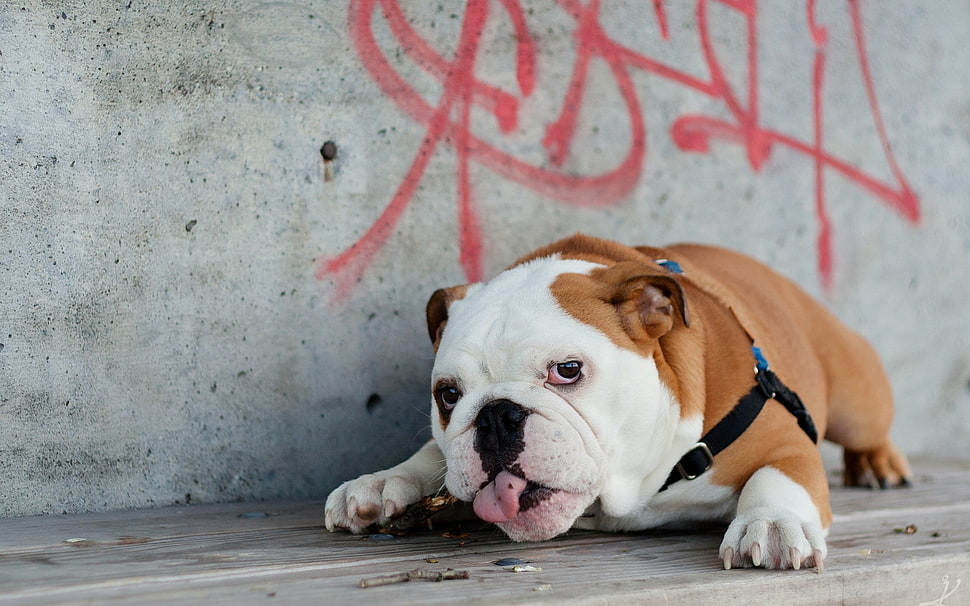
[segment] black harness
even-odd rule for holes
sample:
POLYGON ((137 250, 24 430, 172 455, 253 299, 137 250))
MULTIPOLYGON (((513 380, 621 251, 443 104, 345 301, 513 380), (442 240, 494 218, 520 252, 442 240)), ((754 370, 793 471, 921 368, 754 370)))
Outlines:
MULTIPOLYGON (((700 476, 713 465, 714 457, 738 439, 757 417, 767 401, 772 399, 782 404, 796 419, 799 426, 814 443, 818 443, 818 434, 810 415, 797 394, 786 386, 770 368, 768 362, 759 348, 752 345, 755 384, 747 394, 741 398, 732 410, 703 436, 697 444, 682 456, 659 491, 663 491, 679 480, 692 480, 700 476)), ((683 273, 681 267, 675 262, 660 258, 657 263, 672 273, 683 273)))

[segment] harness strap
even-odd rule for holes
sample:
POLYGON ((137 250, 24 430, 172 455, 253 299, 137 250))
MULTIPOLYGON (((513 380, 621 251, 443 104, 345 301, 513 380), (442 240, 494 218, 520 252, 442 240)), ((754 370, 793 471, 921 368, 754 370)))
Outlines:
POLYGON ((819 439, 818 433, 810 414, 797 394, 786 386, 769 367, 767 360, 763 357, 760 348, 752 347, 757 362, 755 370, 757 382, 767 396, 777 401, 785 406, 796 419, 800 427, 816 445, 819 439))
MULTIPOLYGON (((755 363, 754 372, 756 383, 746 395, 742 397, 732 410, 703 436, 700 441, 679 460, 658 492, 662 492, 679 480, 693 480, 708 470, 712 465, 715 456, 736 441, 755 420, 769 399, 778 400, 796 419, 799 426, 814 443, 818 443, 818 435, 810 414, 796 393, 787 387, 770 368, 759 347, 752 346, 755 363)), ((657 263, 672 273, 682 274, 683 270, 677 263, 666 259, 657 259, 657 263)))
POLYGON ((729 446, 743 434, 758 416, 769 399, 773 399, 784 405, 795 417, 802 430, 817 444, 818 438, 817 431, 809 413, 796 393, 788 388, 767 365, 758 348, 753 347, 758 364, 755 368, 756 383, 746 395, 742 397, 732 410, 704 435, 698 443, 679 460, 658 492, 662 492, 678 480, 692 480, 706 472, 712 465, 715 456, 729 446))

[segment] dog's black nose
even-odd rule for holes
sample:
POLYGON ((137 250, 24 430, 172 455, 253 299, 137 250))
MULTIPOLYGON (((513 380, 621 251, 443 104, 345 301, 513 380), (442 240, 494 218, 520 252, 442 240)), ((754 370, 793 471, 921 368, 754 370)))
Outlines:
POLYGON ((475 421, 476 433, 474 445, 482 460, 483 469, 491 476, 512 465, 524 448, 524 427, 529 411, 512 401, 505 399, 501 399, 486 404, 480 411, 475 421))

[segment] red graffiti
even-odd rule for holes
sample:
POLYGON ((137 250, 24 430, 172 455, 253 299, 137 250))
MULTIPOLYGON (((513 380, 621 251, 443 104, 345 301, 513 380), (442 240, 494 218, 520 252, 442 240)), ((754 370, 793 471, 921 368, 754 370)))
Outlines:
MULTIPOLYGON (((877 101, 867 55, 858 0, 845 0, 870 113, 894 180, 886 183, 832 154, 823 141, 823 99, 828 31, 816 23, 815 0, 805 0, 807 27, 815 47, 811 82, 813 135, 809 142, 764 126, 759 119, 759 102, 757 9, 755 0, 696 0, 696 19, 704 61, 710 74, 706 79, 693 76, 620 44, 606 33, 600 19, 600 0, 554 0, 574 22, 575 61, 559 114, 547 127, 543 143, 549 161, 534 165, 498 148, 472 132, 471 113, 473 107, 493 116, 500 132, 509 134, 519 126, 520 101, 535 93, 538 64, 536 42, 520 0, 467 0, 457 47, 448 59, 427 43, 411 25, 397 0, 351 0, 347 14, 351 37, 362 62, 382 91, 406 114, 427 129, 408 170, 381 215, 353 245, 334 258, 320 260, 315 275, 319 279, 329 276, 335 281, 337 299, 344 299, 385 244, 411 201, 436 149, 444 142, 455 150, 460 263, 469 281, 482 279, 483 244, 479 216, 469 173, 472 161, 546 196, 574 205, 603 206, 615 203, 637 185, 647 153, 646 129, 632 75, 639 71, 654 74, 722 102, 731 118, 722 119, 700 114, 682 115, 673 122, 670 134, 675 144, 685 152, 708 153, 712 138, 743 145, 752 171, 759 172, 776 146, 785 146, 811 159, 814 167, 815 211, 819 227, 817 246, 818 270, 827 289, 833 278, 832 226, 825 199, 825 175, 832 170, 858 185, 912 223, 919 222, 920 204, 894 158, 877 101), (627 149, 617 154, 616 165, 598 174, 576 175, 562 168, 575 146, 577 126, 594 57, 607 66, 628 116, 630 137, 627 149), (516 91, 511 93, 477 78, 475 66, 482 53, 481 38, 489 15, 499 7, 514 30, 516 91), (709 6, 713 2, 741 14, 745 22, 747 61, 746 90, 740 96, 729 83, 711 40, 709 6), (441 95, 432 104, 395 70, 374 36, 374 23, 379 13, 402 52, 441 83, 441 95)), ((668 41, 670 34, 663 0, 651 0, 660 38, 668 41)))

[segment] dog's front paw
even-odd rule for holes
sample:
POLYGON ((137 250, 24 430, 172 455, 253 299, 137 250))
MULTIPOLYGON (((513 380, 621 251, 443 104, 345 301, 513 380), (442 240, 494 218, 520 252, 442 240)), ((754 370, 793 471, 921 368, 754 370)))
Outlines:
POLYGON ((375 524, 383 526, 392 518, 402 513, 407 506, 420 500, 422 496, 421 483, 410 477, 382 472, 375 474, 368 474, 342 484, 329 495, 325 507, 325 525, 331 532, 338 528, 347 529, 354 533, 359 533, 375 524))
POLYGON ((813 567, 821 571, 827 550, 823 530, 817 523, 803 521, 790 511, 762 508, 748 511, 735 518, 727 530, 720 548, 720 556, 726 570, 735 567, 762 567, 772 569, 798 569, 802 566, 813 567))

